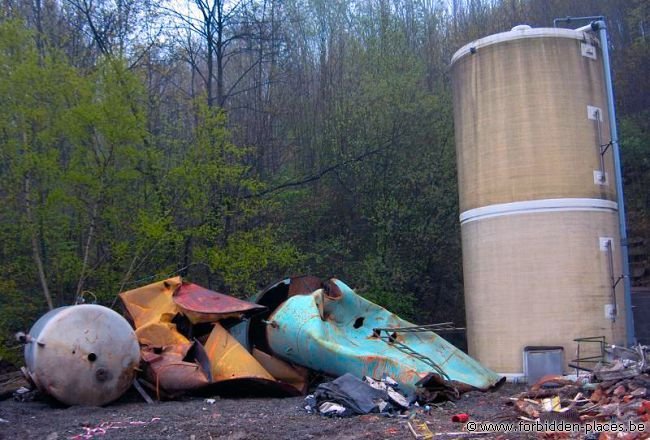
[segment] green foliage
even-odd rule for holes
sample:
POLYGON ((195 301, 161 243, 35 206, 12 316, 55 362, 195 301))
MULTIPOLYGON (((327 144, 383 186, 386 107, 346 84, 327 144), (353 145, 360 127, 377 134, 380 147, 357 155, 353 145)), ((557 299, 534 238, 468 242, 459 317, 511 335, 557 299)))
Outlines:
POLYGON ((650 193, 648 189, 650 185, 650 123, 649 125, 650 112, 646 110, 636 115, 622 118, 620 123, 621 153, 623 161, 624 179, 624 188, 626 199, 626 208, 628 212, 628 234, 633 244, 639 243, 642 247, 634 252, 643 256, 650 254, 650 199, 650 193))
POLYGON ((263 189, 262 182, 254 177, 246 161, 251 149, 234 145, 231 141, 225 113, 222 109, 208 107, 200 98, 196 104, 198 119, 197 127, 194 135, 183 149, 183 156, 178 165, 169 169, 168 191, 179 199, 174 221, 177 229, 187 243, 191 243, 191 249, 185 248, 186 260, 205 263, 219 283, 222 290, 241 296, 249 296, 274 277, 296 264, 301 259, 295 247, 283 238, 280 229, 260 223, 259 219, 270 214, 275 208, 272 201, 249 196, 263 189))
POLYGON ((285 268, 294 267, 300 260, 300 255, 294 246, 289 243, 270 227, 266 227, 233 234, 223 248, 217 246, 206 249, 206 259, 213 270, 221 275, 226 285, 230 287, 230 292, 241 297, 249 297, 270 280, 278 279, 278 274, 282 274, 285 268))
POLYGON ((34 261, 41 258, 47 284, 57 306, 74 304, 76 294, 89 289, 102 302, 110 304, 121 289, 133 286, 135 280, 153 280, 176 272, 182 265, 209 264, 208 283, 245 296, 301 259, 294 246, 281 237, 282 231, 260 221, 275 210, 274 202, 249 196, 264 187, 250 172, 250 149, 232 144, 225 111, 193 102, 197 123, 187 131, 189 135, 161 145, 152 144, 144 105, 145 97, 141 79, 127 68, 123 59, 101 58, 91 71, 82 71, 72 66, 64 55, 52 48, 39 54, 33 36, 20 21, 0 22, 0 179, 2 183, 0 198, 5 208, 0 213, 0 269, 6 277, 0 298, 0 355, 5 356, 14 331, 27 329, 46 307, 34 261))
MULTIPOLYGON (((79 27, 79 17, 57 2, 45 3, 47 20, 34 16, 30 8, 10 0, 17 7, 0 15, 0 245, 0 356, 11 355, 11 332, 25 329, 47 307, 36 263, 40 259, 55 305, 70 305, 79 291, 90 290, 104 303, 111 303, 117 292, 176 273, 219 290, 241 296, 286 275, 303 273, 340 278, 374 301, 416 322, 464 321, 452 109, 448 64, 453 52, 468 41, 524 23, 549 26, 555 17, 573 15, 606 14, 611 31, 630 234, 636 241, 650 243, 648 85, 647 2, 618 0, 589 2, 549 1, 457 1, 449 8, 436 2, 398 1, 272 1, 267 8, 237 9, 260 23, 224 45, 225 58, 213 61, 223 69, 225 109, 205 105, 206 74, 200 45, 179 46, 178 39, 168 38, 165 46, 144 44, 127 16, 118 17, 126 33, 107 36, 103 52, 79 27), (27 20, 8 19, 23 13, 27 20), (107 54, 130 54, 127 59, 107 54)), ((225 32, 235 32, 236 13, 225 32)))
POLYGON ((368 256, 363 262, 361 270, 357 275, 361 280, 356 287, 357 293, 374 302, 381 305, 388 310, 398 315, 416 318, 419 310, 418 305, 416 303, 417 299, 412 293, 405 291, 401 287, 405 285, 409 274, 401 273, 402 266, 387 265, 384 261, 372 256, 368 256), (400 287, 400 291, 395 288, 400 287))
POLYGON ((425 77, 425 67, 403 24, 386 9, 369 7, 357 20, 352 19, 353 27, 345 41, 344 51, 336 54, 342 73, 334 74, 337 84, 320 122, 323 126, 317 150, 321 169, 332 163, 347 163, 335 176, 329 176, 310 192, 295 194, 286 200, 289 228, 300 234, 298 239, 310 268, 317 267, 320 274, 335 274, 357 287, 360 293, 388 308, 420 322, 433 322, 441 320, 464 321, 462 302, 447 301, 432 308, 437 297, 458 297, 460 292, 459 241, 458 237, 456 181, 451 118, 451 106, 447 91, 428 92, 425 77))

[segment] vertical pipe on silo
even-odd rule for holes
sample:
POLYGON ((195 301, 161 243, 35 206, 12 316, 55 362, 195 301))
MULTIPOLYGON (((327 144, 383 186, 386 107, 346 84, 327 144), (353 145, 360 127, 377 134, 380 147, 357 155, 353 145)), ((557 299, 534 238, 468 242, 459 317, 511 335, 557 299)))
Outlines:
POLYGON ((608 110, 609 121, 614 163, 615 177, 617 196, 623 274, 625 304, 626 312, 626 337, 628 346, 635 344, 634 326, 631 301, 631 284, 629 267, 628 244, 623 187, 622 170, 619 147, 612 80, 609 55, 607 33, 607 28, 604 20, 592 21, 591 28, 594 32, 598 31, 599 38, 601 43, 608 110))

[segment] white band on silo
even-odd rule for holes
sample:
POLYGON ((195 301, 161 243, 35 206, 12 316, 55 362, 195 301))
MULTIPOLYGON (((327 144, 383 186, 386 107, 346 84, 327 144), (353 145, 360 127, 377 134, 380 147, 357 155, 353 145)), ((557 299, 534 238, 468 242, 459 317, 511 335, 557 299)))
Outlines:
POLYGON ((490 205, 478 208, 468 210, 460 214, 460 223, 462 224, 493 217, 541 212, 564 211, 616 211, 618 207, 617 203, 609 200, 586 198, 559 198, 557 199, 548 199, 514 202, 490 205))
POLYGON ((590 34, 582 31, 562 28, 533 28, 527 29, 523 29, 513 30, 492 35, 476 40, 465 45, 455 52, 451 60, 452 65, 459 59, 464 56, 473 53, 477 50, 488 46, 520 39, 528 39, 548 37, 553 38, 570 38, 583 42, 587 42, 592 45, 600 44, 590 34))

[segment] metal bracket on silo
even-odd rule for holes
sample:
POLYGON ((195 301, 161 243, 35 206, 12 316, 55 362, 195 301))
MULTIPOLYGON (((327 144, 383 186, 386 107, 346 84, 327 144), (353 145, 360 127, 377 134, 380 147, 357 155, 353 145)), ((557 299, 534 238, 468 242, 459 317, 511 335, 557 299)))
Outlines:
POLYGON ((553 23, 554 27, 558 27, 558 23, 570 23, 578 21, 589 21, 588 25, 575 29, 576 31, 591 32, 598 35, 601 45, 607 102, 611 139, 610 143, 613 152, 615 180, 618 203, 618 210, 621 250, 623 273, 626 319, 626 326, 627 346, 635 345, 634 322, 631 300, 631 287, 628 250, 628 245, 622 175, 622 170, 616 120, 615 105, 609 53, 607 28, 604 16, 589 16, 587 17, 570 17, 554 19, 553 23))
POLYGON ((635 343, 634 326, 631 299, 631 286, 629 265, 627 233, 624 198, 621 161, 616 120, 615 105, 609 53, 607 29, 604 17, 596 17, 589 25, 577 30, 597 32, 600 40, 603 59, 603 63, 611 138, 611 145, 613 153, 616 189, 618 198, 618 210, 621 247, 626 316, 626 323, 627 345, 631 346, 635 343))
POLYGON ((612 143, 612 140, 604 144, 602 132, 603 113, 601 108, 595 106, 587 105, 587 118, 596 122, 597 144, 600 168, 598 170, 594 170, 594 183, 598 185, 608 185, 607 173, 605 167, 605 155, 612 143))

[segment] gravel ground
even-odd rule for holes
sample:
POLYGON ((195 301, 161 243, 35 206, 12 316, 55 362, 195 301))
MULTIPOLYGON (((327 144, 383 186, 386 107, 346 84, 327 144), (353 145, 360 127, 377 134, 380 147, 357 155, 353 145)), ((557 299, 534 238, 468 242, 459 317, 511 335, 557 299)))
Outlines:
MULTIPOLYGON (((93 439, 105 440, 120 439, 187 439, 191 440, 214 439, 287 439, 292 440, 322 438, 353 439, 414 439, 407 426, 408 417, 385 417, 374 414, 348 418, 328 418, 306 413, 303 407, 303 398, 249 398, 233 399, 217 398, 211 405, 203 398, 193 397, 147 405, 132 391, 118 401, 105 407, 62 407, 47 401, 18 402, 11 399, 0 401, 0 439, 25 439, 70 440, 93 439), (88 429, 103 427, 105 431, 95 430, 93 435, 88 429)), ((517 416, 513 407, 507 404, 507 398, 521 391, 521 387, 507 384, 499 390, 491 393, 470 392, 457 401, 432 408, 430 414, 425 414, 421 408, 411 411, 411 421, 426 422, 433 433, 461 431, 464 425, 451 422, 451 415, 458 413, 468 413, 474 421, 515 421, 517 416)), ((520 436, 494 434, 483 438, 523 438, 520 436)))

